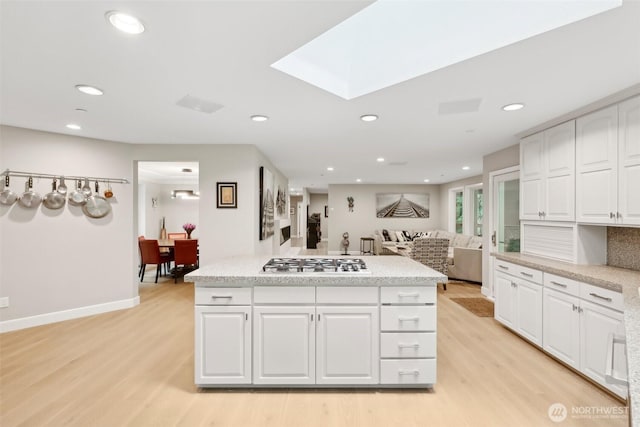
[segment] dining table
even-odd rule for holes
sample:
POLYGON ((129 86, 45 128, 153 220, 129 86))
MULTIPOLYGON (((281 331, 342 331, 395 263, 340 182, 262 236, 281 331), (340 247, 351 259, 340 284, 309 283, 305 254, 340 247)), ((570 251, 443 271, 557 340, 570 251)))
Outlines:
MULTIPOLYGON (((178 240, 186 240, 184 239, 158 239, 158 246, 161 248, 174 248, 175 246, 175 241, 178 240)), ((197 241, 199 239, 189 239, 191 240, 195 240, 197 241)))

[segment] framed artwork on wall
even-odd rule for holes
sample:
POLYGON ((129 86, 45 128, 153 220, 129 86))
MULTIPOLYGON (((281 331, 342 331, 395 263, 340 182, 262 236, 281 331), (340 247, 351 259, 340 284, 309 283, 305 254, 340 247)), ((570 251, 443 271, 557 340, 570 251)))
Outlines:
POLYGON ((217 182, 217 208, 237 208, 237 182, 217 182))
POLYGON ((274 216, 275 205, 274 194, 274 181, 273 174, 266 167, 260 167, 260 171, 259 200, 260 204, 259 227, 259 239, 263 240, 274 235, 274 227, 275 223, 274 216))
POLYGON ((429 206, 430 196, 428 193, 405 194, 397 193, 378 193, 376 196, 376 218, 430 218, 429 206))

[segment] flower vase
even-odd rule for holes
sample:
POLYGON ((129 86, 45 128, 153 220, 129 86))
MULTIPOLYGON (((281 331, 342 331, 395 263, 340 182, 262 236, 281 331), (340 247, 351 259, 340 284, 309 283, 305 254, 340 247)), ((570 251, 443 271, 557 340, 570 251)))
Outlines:
POLYGON ((191 235, 192 231, 186 231, 187 235, 187 239, 191 239, 191 235))

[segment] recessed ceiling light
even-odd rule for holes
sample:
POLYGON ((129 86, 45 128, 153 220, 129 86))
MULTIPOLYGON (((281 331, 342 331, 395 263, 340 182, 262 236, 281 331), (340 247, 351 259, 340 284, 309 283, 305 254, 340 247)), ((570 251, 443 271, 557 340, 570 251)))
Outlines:
POLYGON ((332 167, 327 167, 327 171, 332 171, 335 169, 332 167))
POLYGON ((116 11, 110 11, 105 14, 105 16, 109 23, 119 30, 128 34, 140 34, 144 32, 145 28, 141 21, 137 18, 131 15, 122 12, 116 11))
POLYGON ((267 116, 261 115, 253 115, 250 117, 252 121, 258 122, 263 122, 268 120, 269 119, 267 116))
POLYGON ((75 86, 77 90, 89 95, 100 96, 98 95, 103 95, 103 90, 93 86, 81 84, 75 86))
POLYGON ((380 157, 375 160, 378 162, 384 162, 385 160, 384 158, 380 157))
POLYGON ((361 121, 370 122, 374 121, 378 119, 378 116, 373 114, 367 114, 360 116, 361 121))
POLYGON ((513 104, 509 104, 502 107, 502 110, 507 111, 515 111, 524 108, 524 104, 520 103, 511 103, 513 104))
POLYGON ((431 182, 429 181, 431 180, 427 179, 422 180, 426 183, 431 182))
POLYGON ((73 130, 81 130, 81 126, 80 126, 76 124, 70 123, 71 124, 67 124, 66 127, 73 130))
POLYGON ((462 170, 468 170, 471 168, 468 166, 464 166, 463 165, 462 170))
POLYGON ((359 178, 355 180, 357 181, 355 182, 359 182, 363 181, 359 178))

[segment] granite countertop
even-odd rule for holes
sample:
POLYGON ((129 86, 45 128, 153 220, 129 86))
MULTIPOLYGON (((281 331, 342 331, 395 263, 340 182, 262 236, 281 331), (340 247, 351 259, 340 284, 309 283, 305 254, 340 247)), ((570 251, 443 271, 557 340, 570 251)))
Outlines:
POLYGON ((600 265, 586 265, 572 264, 529 255, 525 255, 518 253, 493 253, 492 255, 501 260, 517 264, 580 281, 619 292, 622 292, 624 301, 624 314, 630 402, 629 402, 631 426, 640 427, 640 296, 639 292, 640 282, 640 271, 631 270, 600 265))
MULTIPOLYGON (((196 287, 225 286, 256 286, 269 285, 298 286, 302 285, 323 286, 434 286, 447 277, 409 258, 392 256, 380 257, 369 256, 363 257, 371 274, 313 273, 264 273, 261 268, 272 256, 239 256, 227 258, 221 258, 211 265, 204 266, 186 275, 184 279, 195 282, 196 287)), ((295 258, 319 258, 316 256, 299 256, 295 258)), ((322 258, 345 258, 340 256, 322 256, 322 258)))

